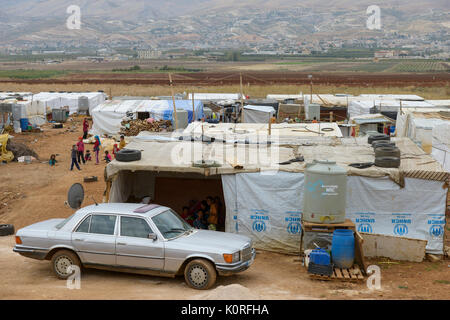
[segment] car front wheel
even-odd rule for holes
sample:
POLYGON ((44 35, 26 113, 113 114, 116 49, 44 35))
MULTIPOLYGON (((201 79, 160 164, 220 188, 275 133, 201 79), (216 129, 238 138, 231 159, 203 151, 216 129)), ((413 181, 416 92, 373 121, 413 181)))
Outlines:
POLYGON ((52 268, 57 277, 64 280, 74 273, 74 271, 68 271, 69 266, 76 266, 81 268, 81 264, 78 256, 74 253, 68 250, 59 250, 53 255, 51 260, 52 268))
POLYGON ((215 284, 217 276, 217 272, 211 262, 203 259, 196 259, 189 262, 186 267, 184 272, 185 278, 186 283, 192 288, 201 290, 205 290, 211 288, 215 284))

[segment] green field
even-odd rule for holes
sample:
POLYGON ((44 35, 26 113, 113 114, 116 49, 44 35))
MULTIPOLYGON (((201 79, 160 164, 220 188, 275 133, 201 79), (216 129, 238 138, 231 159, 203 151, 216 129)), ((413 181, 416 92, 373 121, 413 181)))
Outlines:
POLYGON ((0 70, 0 78, 23 79, 23 80, 32 79, 37 79, 54 78, 62 76, 67 74, 70 72, 63 70, 64 71, 58 70, 36 70, 30 69, 26 70, 22 69, 16 70, 0 70))

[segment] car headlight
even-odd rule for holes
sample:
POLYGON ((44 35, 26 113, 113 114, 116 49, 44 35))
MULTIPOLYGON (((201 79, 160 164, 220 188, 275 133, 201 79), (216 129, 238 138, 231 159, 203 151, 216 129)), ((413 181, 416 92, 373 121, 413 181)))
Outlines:
POLYGON ((223 255, 225 262, 230 263, 234 263, 240 261, 240 251, 239 251, 232 254, 223 254, 223 255))

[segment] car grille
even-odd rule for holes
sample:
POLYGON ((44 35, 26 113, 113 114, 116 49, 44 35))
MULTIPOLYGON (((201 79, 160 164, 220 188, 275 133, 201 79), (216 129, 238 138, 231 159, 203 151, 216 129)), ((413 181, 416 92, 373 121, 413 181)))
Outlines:
POLYGON ((243 262, 250 260, 252 256, 252 248, 251 244, 248 244, 241 252, 242 261, 245 261, 243 262))

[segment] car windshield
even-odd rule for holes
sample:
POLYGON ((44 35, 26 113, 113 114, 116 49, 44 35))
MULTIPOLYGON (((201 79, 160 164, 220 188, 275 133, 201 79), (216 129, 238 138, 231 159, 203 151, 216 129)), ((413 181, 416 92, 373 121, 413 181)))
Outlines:
POLYGON ((190 225, 183 220, 177 213, 172 210, 168 210, 152 218, 153 221, 159 230, 166 239, 172 239, 177 237, 193 229, 190 225))
POLYGON ((59 230, 60 229, 68 222, 69 222, 74 215, 73 213, 72 215, 67 218, 56 225, 55 228, 59 230))

